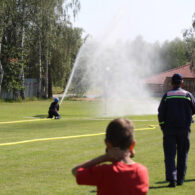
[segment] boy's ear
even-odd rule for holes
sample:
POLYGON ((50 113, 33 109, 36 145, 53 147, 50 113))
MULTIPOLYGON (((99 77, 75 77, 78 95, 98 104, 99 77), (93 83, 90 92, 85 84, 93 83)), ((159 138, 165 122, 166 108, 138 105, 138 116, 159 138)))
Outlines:
POLYGON ((111 148, 111 146, 110 142, 105 139, 104 141, 107 149, 111 148))
POLYGON ((129 149, 130 151, 130 156, 132 159, 135 155, 135 151, 134 148, 136 143, 134 139, 129 149))
POLYGON ((129 149, 130 151, 134 151, 133 150, 135 146, 136 142, 137 141, 133 140, 131 145, 129 149))

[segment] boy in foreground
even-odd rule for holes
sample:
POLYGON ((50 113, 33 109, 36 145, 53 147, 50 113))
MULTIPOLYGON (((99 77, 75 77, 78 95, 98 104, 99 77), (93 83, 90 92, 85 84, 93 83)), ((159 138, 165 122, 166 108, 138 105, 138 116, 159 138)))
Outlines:
POLYGON ((140 164, 133 161, 130 156, 134 156, 134 147, 135 143, 134 136, 134 129, 133 125, 130 120, 122 119, 114 119, 108 126, 106 130, 106 136, 105 140, 106 148, 106 152, 105 154, 86 162, 77 166, 72 169, 72 173, 76 178, 78 184, 83 185, 92 185, 97 186, 97 195, 142 195, 146 194, 149 188, 149 184, 148 173, 147 168, 140 164), (105 162, 111 162, 111 164, 100 164, 105 162))

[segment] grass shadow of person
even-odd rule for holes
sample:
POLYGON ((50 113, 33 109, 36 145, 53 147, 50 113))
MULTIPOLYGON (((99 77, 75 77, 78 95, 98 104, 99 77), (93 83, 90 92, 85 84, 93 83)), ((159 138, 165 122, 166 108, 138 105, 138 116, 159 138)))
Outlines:
POLYGON ((158 182, 154 183, 156 184, 164 184, 169 182, 167 181, 160 181, 158 182))
MULTIPOLYGON (((185 182, 195 182, 195 179, 185 179, 184 183, 185 182)), ((158 181, 160 182, 156 182, 156 184, 161 184, 168 183, 168 181, 158 181)))
MULTIPOLYGON (((161 186, 151 186, 149 187, 150 191, 152 189, 167 188, 168 187, 163 185, 161 186)), ((195 179, 187 179, 183 182, 186 183, 191 182, 195 182, 195 179)), ((167 181, 160 181, 158 182, 154 183, 156 184, 165 184, 169 182, 167 181)))
POLYGON ((97 193, 97 190, 91 190, 90 193, 97 193))
POLYGON ((185 179, 184 183, 193 182, 195 182, 195 179, 185 179))
POLYGON ((149 190, 162 188, 167 188, 167 186, 149 186, 149 190))
POLYGON ((36 115, 32 117, 39 118, 47 118, 48 115, 36 115))

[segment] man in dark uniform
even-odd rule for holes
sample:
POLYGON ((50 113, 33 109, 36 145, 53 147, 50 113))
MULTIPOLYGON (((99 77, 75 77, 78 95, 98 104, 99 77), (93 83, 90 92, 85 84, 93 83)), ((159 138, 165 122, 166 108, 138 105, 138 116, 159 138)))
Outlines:
POLYGON ((183 184, 187 167, 187 161, 188 153, 190 146, 190 128, 192 121, 192 115, 195 114, 195 99, 191 93, 181 88, 183 85, 183 77, 179 74, 174 74, 172 77, 172 83, 173 89, 164 94, 158 109, 158 117, 159 123, 163 133, 163 145, 165 161, 166 176, 166 180, 170 182, 168 187, 176 187, 176 181, 178 186, 183 184), (177 166, 175 166, 175 159, 177 153, 177 166))
POLYGON ((55 102, 52 102, 49 108, 48 115, 49 113, 48 118, 53 118, 54 115, 55 117, 55 119, 60 119, 60 116, 58 112, 59 110, 59 106, 58 101, 59 103, 59 98, 55 98, 54 101, 55 102))

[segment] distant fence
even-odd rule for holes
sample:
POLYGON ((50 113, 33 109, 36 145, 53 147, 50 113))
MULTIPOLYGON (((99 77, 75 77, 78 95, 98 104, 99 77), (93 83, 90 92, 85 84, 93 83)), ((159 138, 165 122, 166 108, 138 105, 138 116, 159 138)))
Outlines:
MULTIPOLYGON (((37 96, 38 88, 38 80, 36 79, 25 79, 25 97, 30 97, 37 96)), ((2 90, 0 97, 0 98, 7 99, 14 99, 14 96, 13 91, 9 91, 9 92, 3 89, 2 90)))
POLYGON ((25 97, 30 97, 37 96, 38 88, 38 80, 36 79, 25 79, 25 97))

